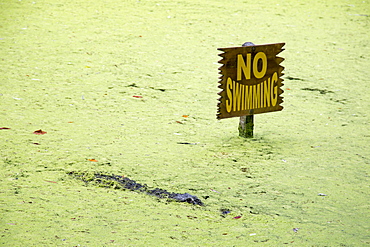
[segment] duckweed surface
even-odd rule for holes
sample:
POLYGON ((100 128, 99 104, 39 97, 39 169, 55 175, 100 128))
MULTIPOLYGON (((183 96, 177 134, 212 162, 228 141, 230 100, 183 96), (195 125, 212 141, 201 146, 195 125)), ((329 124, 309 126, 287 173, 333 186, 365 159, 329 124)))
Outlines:
POLYGON ((181 0, 108 0, 104 1, 66 0, 0 0, 0 244, 4 246, 366 246, 370 244, 369 227, 369 132, 369 77, 369 25, 370 5, 368 1, 348 0, 315 1, 181 0), (285 51, 281 54, 285 59, 284 111, 255 116, 255 138, 243 139, 238 136, 238 118, 216 121, 219 59, 217 48, 238 46, 248 41, 258 44, 285 42, 285 51), (68 175, 72 171, 83 171, 122 175, 151 187, 195 195, 205 203, 200 206, 159 199, 134 191, 100 187, 85 183, 68 175))

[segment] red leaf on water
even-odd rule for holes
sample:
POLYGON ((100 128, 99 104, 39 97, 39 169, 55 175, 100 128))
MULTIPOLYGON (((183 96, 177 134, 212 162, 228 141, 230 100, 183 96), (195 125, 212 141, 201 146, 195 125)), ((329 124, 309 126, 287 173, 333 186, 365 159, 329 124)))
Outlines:
POLYGON ((135 95, 132 97, 137 98, 144 98, 141 96, 135 95))
POLYGON ((240 219, 241 217, 242 216, 238 216, 234 217, 234 219, 240 219))
POLYGON ((0 130, 4 129, 5 130, 9 129, 11 128, 5 127, 1 127, 0 130))
POLYGON ((42 135, 46 134, 48 132, 43 131, 40 129, 35 131, 34 130, 33 134, 42 135))
POLYGON ((56 183, 58 182, 45 180, 47 182, 52 183, 56 183))
POLYGON ((94 159, 88 159, 89 161, 94 162, 98 162, 98 160, 94 159))

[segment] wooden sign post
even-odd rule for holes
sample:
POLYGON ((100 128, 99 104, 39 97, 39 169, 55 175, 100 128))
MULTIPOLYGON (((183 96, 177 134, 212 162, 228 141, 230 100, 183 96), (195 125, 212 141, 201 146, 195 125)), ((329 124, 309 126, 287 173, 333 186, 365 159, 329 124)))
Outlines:
POLYGON ((219 88, 223 89, 218 93, 221 97, 219 98, 217 118, 220 119, 234 117, 240 117, 239 131, 239 135, 245 137, 253 137, 253 115, 256 114, 282 110, 283 97, 280 95, 284 92, 281 88, 283 85, 281 76, 284 69, 280 64, 284 59, 276 56, 282 51, 285 43, 281 43, 262 45, 255 45, 251 42, 247 42, 241 47, 221 48, 217 49, 224 52, 219 55, 223 58, 218 62, 223 65, 219 68, 221 76, 219 88))

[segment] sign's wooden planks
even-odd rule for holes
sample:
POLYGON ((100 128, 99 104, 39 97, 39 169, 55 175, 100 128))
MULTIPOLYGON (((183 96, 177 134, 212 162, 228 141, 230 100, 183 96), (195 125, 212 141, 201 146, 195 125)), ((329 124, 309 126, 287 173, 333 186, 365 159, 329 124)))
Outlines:
POLYGON ((217 49, 224 52, 218 55, 223 58, 219 61, 222 65, 219 69, 221 74, 219 87, 223 90, 218 93, 221 97, 219 98, 217 119, 228 118, 282 110, 283 97, 280 95, 284 92, 281 88, 283 85, 281 76, 284 69, 280 64, 284 59, 276 56, 283 50, 284 43, 277 43, 275 44, 257 45, 253 46, 224 48, 217 49))

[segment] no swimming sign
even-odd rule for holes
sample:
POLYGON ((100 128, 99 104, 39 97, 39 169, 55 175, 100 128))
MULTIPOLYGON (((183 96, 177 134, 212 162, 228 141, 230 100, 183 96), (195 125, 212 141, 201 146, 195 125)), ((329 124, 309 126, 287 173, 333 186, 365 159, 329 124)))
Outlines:
POLYGON ((221 97, 219 98, 217 118, 219 119, 232 117, 245 116, 274 111, 279 111, 283 109, 281 105, 283 98, 281 95, 284 91, 280 88, 283 86, 281 75, 282 77, 284 68, 280 64, 284 59, 276 56, 283 50, 284 43, 278 43, 274 44, 259 45, 225 48, 219 48, 223 53, 219 55, 223 58, 219 61, 222 65, 219 69, 221 75, 219 88, 223 89, 218 93, 221 97))

